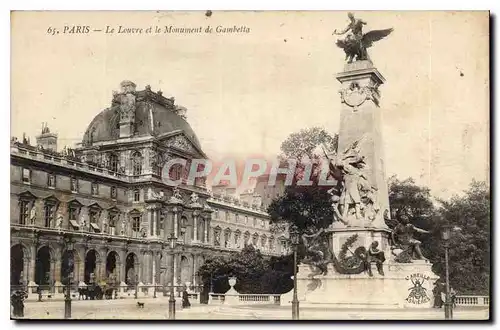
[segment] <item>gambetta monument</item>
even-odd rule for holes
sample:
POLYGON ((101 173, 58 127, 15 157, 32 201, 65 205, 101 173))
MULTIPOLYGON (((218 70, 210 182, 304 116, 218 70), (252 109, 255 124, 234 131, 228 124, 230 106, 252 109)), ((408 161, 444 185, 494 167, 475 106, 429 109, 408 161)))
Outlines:
MULTIPOLYGON (((346 63, 343 71, 335 76, 341 85, 340 92, 341 107, 338 150, 334 151, 324 148, 325 158, 329 163, 330 173, 338 184, 329 190, 334 215, 330 227, 302 235, 302 241, 306 248, 306 257, 299 266, 297 277, 297 290, 300 306, 312 306, 325 305, 338 307, 369 308, 430 308, 432 304, 432 289, 437 277, 432 271, 430 262, 421 254, 419 241, 413 236, 417 232, 424 234, 428 233, 410 224, 404 211, 391 216, 385 170, 381 129, 381 111, 379 87, 386 81, 369 58, 367 50, 377 41, 387 37, 394 29, 376 30, 363 33, 363 27, 367 23, 349 14, 350 23, 345 29, 334 34, 346 36, 335 43, 346 53, 346 63)), ((285 305, 292 302, 292 291, 282 296, 281 303, 285 305)))

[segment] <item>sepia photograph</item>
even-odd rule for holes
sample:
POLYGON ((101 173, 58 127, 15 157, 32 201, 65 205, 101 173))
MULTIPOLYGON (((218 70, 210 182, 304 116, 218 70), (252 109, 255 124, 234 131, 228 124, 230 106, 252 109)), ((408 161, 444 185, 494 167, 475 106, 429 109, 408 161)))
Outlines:
POLYGON ((491 319, 490 72, 490 11, 222 11, 14 11, 10 13, 10 306, 11 320, 207 320, 267 321, 342 320, 487 321, 491 319))

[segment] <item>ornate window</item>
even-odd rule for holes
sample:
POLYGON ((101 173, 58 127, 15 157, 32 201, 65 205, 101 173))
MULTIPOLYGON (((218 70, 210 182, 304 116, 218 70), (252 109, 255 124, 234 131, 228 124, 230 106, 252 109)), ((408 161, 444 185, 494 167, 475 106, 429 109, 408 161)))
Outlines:
MULTIPOLYGON (((205 182, 204 177, 197 177, 196 179, 195 177, 194 185, 196 186, 203 187, 205 182)), ((201 172, 205 170, 205 164, 198 164, 197 167, 197 172, 201 172)))
POLYGON ((140 232, 140 228, 141 218, 140 214, 139 214, 136 213, 131 216, 132 220, 132 237, 137 238, 138 238, 141 236, 140 232))
POLYGON ((34 207, 34 204, 36 197, 29 192, 26 192, 19 195, 19 224, 24 225, 25 225, 29 224, 29 220, 32 207, 34 207))
POLYGON ((117 155, 113 153, 109 154, 109 165, 108 169, 115 172, 118 172, 118 169, 119 159, 117 155))
POLYGON ((180 164, 175 164, 170 167, 170 169, 169 176, 172 181, 176 181, 182 178, 183 166, 180 164))
POLYGON ((241 233, 238 229, 234 234, 234 243, 235 247, 240 247, 239 243, 240 235, 241 237, 241 233))
POLYGON ((21 200, 19 201, 20 211, 19 224, 24 225, 28 224, 30 211, 30 202, 26 200, 21 200))
POLYGON ((91 228, 92 228, 94 232, 100 232, 101 230, 99 226, 98 227, 98 222, 102 209, 96 204, 94 204, 89 207, 89 224, 91 228))
POLYGON ((259 237, 257 233, 255 233, 252 238, 252 243, 256 248, 257 246, 258 241, 258 237, 259 237))
POLYGON ((229 228, 227 228, 224 233, 224 247, 228 247, 230 243, 230 239, 231 231, 229 228))
POLYGON ((267 238, 266 235, 262 235, 261 238, 261 245, 264 250, 266 247, 267 238))
POLYGON ((95 196, 97 196, 99 193, 98 184, 96 183, 91 183, 91 194, 95 196))
POLYGON ((111 210, 113 211, 109 211, 109 227, 108 231, 110 235, 116 235, 117 233, 116 228, 118 221, 119 215, 117 211, 111 210))
POLYGON ((78 200, 73 200, 68 203, 68 217, 70 226, 75 230, 79 229, 78 217, 80 213, 82 205, 82 204, 77 201, 78 200))
POLYGON ((75 178, 71 178, 70 181, 70 190, 73 192, 78 192, 78 180, 75 178))
POLYGON ((31 181, 31 170, 26 168, 23 168, 22 171, 22 179, 23 183, 28 183, 28 185, 31 181))
POLYGON ((139 202, 140 200, 140 191, 139 189, 135 189, 134 192, 134 202, 139 202))
POLYGON ((50 188, 55 188, 56 184, 56 176, 54 174, 48 173, 47 176, 47 186, 50 188))
POLYGON ((56 209, 58 204, 58 202, 54 197, 50 197, 44 200, 44 226, 48 228, 51 228, 53 224, 55 216, 56 209))
POLYGON ((256 227, 257 225, 257 220, 254 216, 253 218, 253 226, 256 227))
POLYGON ((227 211, 225 213, 225 219, 226 221, 230 221, 230 213, 231 212, 227 211))
POLYGON ((113 186, 112 186, 110 190, 110 195, 111 199, 116 199, 117 197, 117 188, 113 186))
POLYGON ((142 174, 142 163, 143 161, 142 156, 139 152, 135 152, 132 156, 131 158, 132 160, 132 171, 134 176, 137 176, 142 174))
POLYGON ((215 227, 217 228, 214 228, 214 245, 216 246, 220 246, 220 239, 221 229, 219 227, 215 227))

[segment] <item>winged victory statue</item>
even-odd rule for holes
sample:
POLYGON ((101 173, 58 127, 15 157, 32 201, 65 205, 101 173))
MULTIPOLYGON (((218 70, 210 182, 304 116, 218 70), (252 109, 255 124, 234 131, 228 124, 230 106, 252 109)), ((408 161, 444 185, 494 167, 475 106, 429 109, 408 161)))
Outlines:
POLYGON ((374 42, 378 41, 388 36, 393 30, 392 28, 381 30, 373 30, 363 34, 363 25, 368 24, 360 19, 356 19, 352 13, 348 13, 348 15, 350 22, 344 30, 340 31, 334 30, 333 35, 342 35, 347 34, 345 38, 337 40, 336 44, 338 47, 343 49, 346 55, 345 59, 350 63, 354 61, 369 60, 367 49, 372 46, 374 42))

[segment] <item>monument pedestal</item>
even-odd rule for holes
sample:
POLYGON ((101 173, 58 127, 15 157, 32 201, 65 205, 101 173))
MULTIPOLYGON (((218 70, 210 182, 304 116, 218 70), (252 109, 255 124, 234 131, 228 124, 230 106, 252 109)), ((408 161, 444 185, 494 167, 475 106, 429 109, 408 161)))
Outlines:
MULTIPOLYGON (((379 275, 374 264, 373 266, 373 278, 366 273, 349 275, 336 273, 333 267, 329 265, 328 275, 321 275, 311 278, 307 275, 311 272, 309 265, 299 265, 299 271, 297 275, 297 289, 298 299, 301 307, 350 308, 377 308, 381 309, 394 308, 431 308, 433 304, 433 284, 438 278, 431 270, 432 265, 426 261, 416 261, 407 264, 395 263, 391 261, 383 265, 385 276, 379 275)), ((293 294, 293 290, 281 296, 281 305, 291 305, 293 294)))

